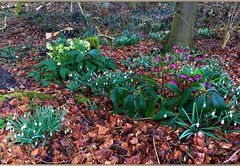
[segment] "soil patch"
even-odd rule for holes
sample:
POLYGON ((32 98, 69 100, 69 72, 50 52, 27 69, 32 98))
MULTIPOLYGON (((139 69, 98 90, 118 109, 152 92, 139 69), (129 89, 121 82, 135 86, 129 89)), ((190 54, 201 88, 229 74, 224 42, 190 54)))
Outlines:
POLYGON ((0 67, 0 89, 9 89, 11 86, 12 88, 18 86, 18 84, 14 77, 12 76, 11 75, 9 72, 0 67))

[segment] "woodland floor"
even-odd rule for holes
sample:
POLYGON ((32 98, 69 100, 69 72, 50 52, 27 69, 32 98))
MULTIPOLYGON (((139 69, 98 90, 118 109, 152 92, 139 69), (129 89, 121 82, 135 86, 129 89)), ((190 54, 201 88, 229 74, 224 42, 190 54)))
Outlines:
MULTIPOLYGON (((160 122, 155 122, 148 120, 139 121, 126 118, 122 115, 111 115, 112 105, 111 100, 104 98, 87 96, 99 106, 99 110, 89 110, 87 104, 80 105, 75 101, 72 93, 55 85, 44 88, 40 86, 32 79, 24 78, 35 64, 41 60, 41 56, 45 56, 45 53, 40 51, 32 51, 30 47, 30 53, 26 56, 22 55, 20 60, 10 64, 3 60, 0 70, 0 94, 12 93, 14 90, 6 90, 6 86, 11 87, 17 83, 20 91, 36 91, 53 96, 51 100, 40 100, 36 98, 32 102, 27 98, 20 100, 14 97, 7 101, 0 101, 0 117, 5 118, 11 114, 22 114, 27 111, 29 103, 37 105, 51 105, 55 108, 59 106, 70 110, 66 116, 69 122, 63 125, 69 128, 70 132, 66 134, 62 131, 55 136, 43 149, 40 147, 33 149, 29 156, 26 147, 20 147, 16 145, 11 145, 6 141, 5 137, 10 134, 6 130, 0 129, 0 163, 3 164, 59 163, 86 164, 94 164, 98 163, 107 164, 158 164, 156 155, 159 156, 160 163, 174 163, 203 164, 210 163, 218 164, 222 163, 230 158, 229 163, 240 163, 240 153, 234 153, 240 150, 240 133, 230 133, 227 135, 220 134, 229 139, 229 143, 221 142, 211 139, 206 143, 204 138, 200 135, 195 135, 194 138, 179 141, 179 136, 183 130, 182 127, 174 130, 170 127, 164 127, 160 126, 160 122), (16 82, 13 77, 17 80, 16 82)), ((240 80, 240 61, 239 57, 240 53, 240 41, 235 40, 231 41, 225 49, 220 48, 221 39, 195 39, 195 43, 198 47, 206 50, 210 56, 215 56, 220 60, 227 70, 229 74, 236 82, 239 86, 240 80)), ((0 31, 0 48, 7 46, 5 45, 17 46, 20 42, 23 46, 28 43, 27 36, 32 36, 31 44, 34 46, 46 46, 45 34, 38 32, 36 26, 30 27, 22 21, 17 19, 13 19, 8 22, 8 26, 4 31, 0 31)), ((112 57, 119 61, 135 54, 147 54, 154 48, 162 47, 150 40, 142 41, 137 45, 117 49, 113 49, 108 46, 103 46, 101 49, 103 55, 112 57)))

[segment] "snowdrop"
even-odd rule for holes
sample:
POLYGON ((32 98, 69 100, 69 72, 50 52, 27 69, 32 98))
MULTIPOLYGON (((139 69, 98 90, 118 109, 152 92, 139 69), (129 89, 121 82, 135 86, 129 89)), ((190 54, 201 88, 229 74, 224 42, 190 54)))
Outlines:
POLYGON ((224 124, 224 120, 222 120, 221 122, 222 126, 224 124))
POLYGON ((26 128, 26 124, 24 124, 21 128, 21 130, 24 130, 26 128))
POLYGON ((204 109, 206 106, 206 102, 204 102, 203 107, 204 109))
POLYGON ((214 116, 216 112, 214 110, 211 115, 214 116))
POLYGON ((196 124, 197 129, 200 125, 199 123, 196 123, 196 124))
POLYGON ((166 115, 165 113, 164 118, 167 118, 167 114, 166 115))

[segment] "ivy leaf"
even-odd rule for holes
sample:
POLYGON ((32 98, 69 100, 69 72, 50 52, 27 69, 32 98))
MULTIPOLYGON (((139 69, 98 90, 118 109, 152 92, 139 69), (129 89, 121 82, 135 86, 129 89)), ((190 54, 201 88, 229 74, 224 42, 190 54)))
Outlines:
POLYGON ((225 102, 221 96, 217 93, 216 92, 212 92, 211 95, 213 106, 218 110, 226 110, 228 108, 225 102))
POLYGON ((176 85, 172 84, 167 84, 167 87, 175 93, 178 94, 180 94, 180 90, 179 89, 176 85))

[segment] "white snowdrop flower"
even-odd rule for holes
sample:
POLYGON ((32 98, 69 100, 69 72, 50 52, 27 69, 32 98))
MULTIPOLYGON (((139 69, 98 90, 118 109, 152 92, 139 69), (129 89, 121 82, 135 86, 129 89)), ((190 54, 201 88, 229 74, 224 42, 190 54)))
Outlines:
POLYGON ((206 106, 206 102, 204 102, 203 107, 204 109, 206 106))
POLYGON ((224 124, 224 120, 222 120, 221 122, 222 126, 224 124))
POLYGON ((9 153, 12 151, 10 147, 8 150, 9 153))
POLYGON ((108 85, 107 81, 106 84, 107 85, 108 85))
POLYGON ((225 100, 227 97, 227 95, 225 95, 224 98, 225 100))
POLYGON ((129 73, 132 74, 133 72, 131 69, 129 73))
POLYGON ((53 134, 52 133, 51 131, 50 134, 51 138, 53 134))
POLYGON ((127 78, 126 74, 124 77, 125 78, 127 78))
POLYGON ((36 132, 36 130, 33 130, 34 135, 36 132))
POLYGON ((69 73, 69 77, 72 77, 73 76, 72 72, 70 75, 69 73))
POLYGON ((61 64, 61 62, 58 62, 57 65, 60 66, 61 64))
POLYGON ((68 122, 67 122, 69 126, 70 124, 69 120, 68 122))
POLYGON ((26 128, 26 124, 24 124, 21 128, 21 130, 24 130, 26 128))
POLYGON ((23 117, 26 118, 26 115, 24 113, 23 117))
POLYGON ((238 102, 237 99, 235 103, 236 103, 237 106, 238 102))
POLYGON ((214 110, 211 115, 214 116, 216 112, 214 110))
POLYGON ((99 83, 96 83, 96 87, 98 84, 99 83))
POLYGON ((237 95, 239 95, 239 92, 237 92, 237 95))
POLYGON ((33 123, 36 125, 34 126, 37 126, 37 122, 33 123))
POLYGON ((14 138, 17 138, 17 135, 15 133, 14 138))
POLYGON ((42 126, 42 124, 43 123, 39 122, 39 126, 42 126))
POLYGON ((234 89, 230 90, 233 92, 234 92, 234 89))
POLYGON ((222 84, 225 84, 225 81, 223 81, 222 84))
POLYGON ((67 131, 65 129, 64 134, 67 134, 67 131))
POLYGON ((67 129, 66 131, 68 134, 69 130, 69 129, 67 129))
POLYGON ((238 124, 235 122, 234 125, 235 126, 238 124))
POLYGON ((232 112, 229 116, 231 119, 233 116, 232 112))
POLYGON ((36 140, 35 145, 36 147, 38 143, 38 142, 36 140))
POLYGON ((21 137, 25 136, 24 135, 23 131, 21 134, 21 137))
POLYGON ((200 125, 199 123, 196 123, 196 124, 197 129, 200 125))
POLYGON ((164 118, 167 118, 167 114, 164 114, 164 118))

